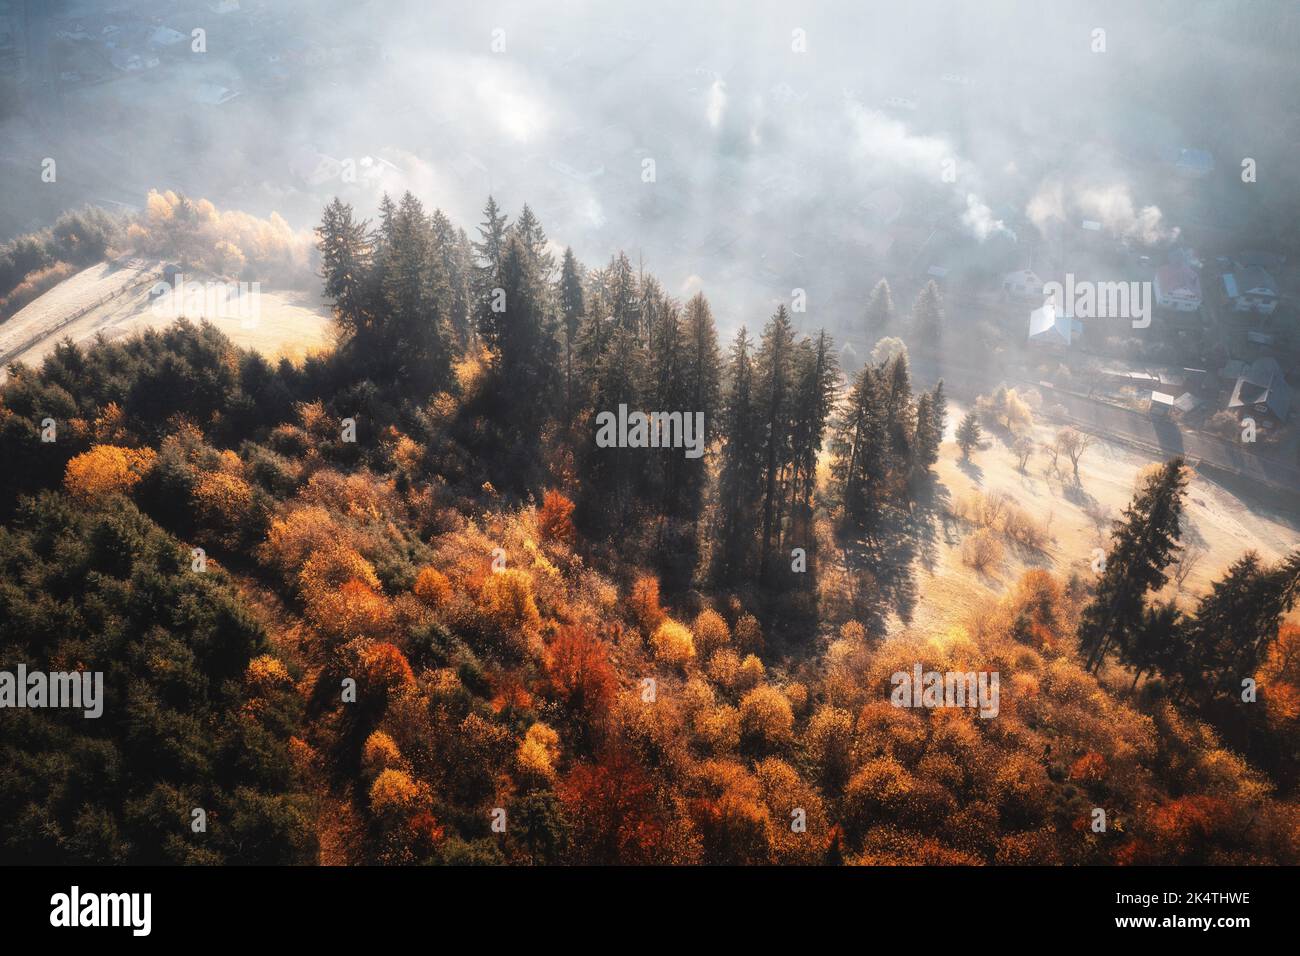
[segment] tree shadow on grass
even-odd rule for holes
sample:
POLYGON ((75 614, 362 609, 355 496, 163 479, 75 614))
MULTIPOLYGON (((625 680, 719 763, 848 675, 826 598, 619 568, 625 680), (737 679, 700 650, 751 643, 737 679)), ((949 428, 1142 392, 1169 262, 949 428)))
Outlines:
POLYGON ((941 526, 946 541, 952 542, 952 530, 948 516, 949 493, 946 487, 930 476, 915 490, 910 507, 892 508, 880 511, 873 527, 862 531, 843 531, 839 538, 850 583, 850 599, 855 616, 873 633, 883 633, 891 613, 905 623, 912 621, 918 598, 915 568, 917 563, 932 573, 937 563, 937 544, 941 526))
POLYGON ((978 486, 982 486, 984 473, 982 468, 971 459, 963 458, 957 460, 957 467, 978 486))

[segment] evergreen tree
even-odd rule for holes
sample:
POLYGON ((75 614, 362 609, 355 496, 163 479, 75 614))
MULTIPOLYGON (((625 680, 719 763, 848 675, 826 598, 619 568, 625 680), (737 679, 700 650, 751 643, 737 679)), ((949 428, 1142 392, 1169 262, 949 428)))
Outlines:
POLYGON ((1176 457, 1167 462, 1156 474, 1147 479, 1115 526, 1110 553, 1093 599, 1084 609, 1079 628, 1079 642, 1089 670, 1098 668, 1111 648, 1116 648, 1121 655, 1130 654, 1134 636, 1144 621, 1146 592, 1160 589, 1165 582, 1165 570, 1177 551, 1186 479, 1182 457, 1176 457))
POLYGON ((573 405, 573 354, 579 330, 586 308, 580 267, 571 248, 566 248, 563 258, 559 283, 558 297, 564 335, 566 404, 573 405))
POLYGON ((509 398, 509 421, 534 443, 537 437, 536 430, 551 408, 554 390, 558 383, 556 374, 559 346, 555 320, 546 312, 544 290, 532 258, 519 238, 513 235, 508 238, 493 284, 504 292, 502 311, 496 311, 495 296, 489 296, 479 304, 479 333, 490 352, 498 393, 509 398))
POLYGON ((964 459, 969 459, 970 453, 979 444, 982 432, 976 413, 972 408, 963 418, 956 431, 956 441, 961 450, 964 459))
POLYGON ((938 460, 939 450, 946 425, 946 403, 941 380, 931 392, 921 394, 916 403, 916 413, 914 465, 914 473, 916 477, 924 477, 938 460))
POLYGON ((354 220, 352 207, 336 198, 325 208, 321 225, 315 230, 318 237, 317 246, 321 254, 324 295, 333 302, 335 317, 345 340, 357 340, 362 346, 372 326, 368 284, 372 261, 372 242, 367 222, 354 220))
POLYGON ((873 343, 882 337, 893 322, 895 309, 891 290, 887 280, 882 278, 876 284, 869 295, 866 311, 865 326, 867 343, 873 343))
POLYGON ((791 531, 810 553, 816 544, 812 533, 813 495, 816 482, 816 466, 838 390, 839 369, 831 338, 823 329, 814 343, 806 339, 801 342, 796 361, 792 430, 793 471, 790 486, 791 531))
POLYGON ((442 210, 435 210, 431 218, 430 228, 432 235, 433 253, 438 259, 447 287, 444 309, 455 348, 462 351, 468 347, 473 337, 473 316, 471 284, 471 255, 463 230, 456 229, 442 210))
POLYGON ((731 348, 727 371, 727 387, 723 408, 722 436, 724 441, 719 481, 719 547, 716 563, 716 575, 723 581, 734 580, 746 572, 756 524, 755 504, 762 487, 763 424, 757 401, 752 341, 742 325, 731 348))
POLYGON ((479 241, 472 244, 473 253, 476 260, 472 289, 477 307, 481 309, 483 302, 489 298, 499 271, 508 233, 507 218, 500 210, 493 197, 489 195, 484 211, 484 220, 478 227, 479 241))
POLYGON ((545 283, 551 283, 554 271, 554 255, 548 251, 548 239, 540 222, 529 206, 525 204, 513 227, 514 232, 518 235, 531 259, 539 277, 545 283))
POLYGON ((924 350, 938 352, 941 340, 944 314, 941 295, 935 282, 931 280, 922 289, 915 301, 912 312, 913 320, 913 331, 916 347, 924 350))
POLYGON ((1300 589, 1300 551, 1293 552, 1287 559, 1272 567, 1265 565, 1255 551, 1249 551, 1234 563, 1227 572, 1200 601, 1187 629, 1184 653, 1180 655, 1176 668, 1167 668, 1184 694, 1206 699, 1239 693, 1242 679, 1254 677, 1276 638, 1282 616, 1292 609, 1300 589))
POLYGON ((831 472, 833 484, 844 522, 859 529, 870 527, 881 506, 888 470, 886 462, 889 439, 889 424, 885 416, 884 389, 881 368, 868 364, 862 368, 836 421, 831 446, 832 457, 831 472))
POLYGON ((762 520, 760 536, 759 563, 760 576, 766 576, 774 535, 779 539, 778 511, 785 468, 791 457, 791 429, 790 414, 794 344, 794 333, 786 306, 780 305, 765 327, 757 359, 756 376, 756 395, 763 423, 762 520))
MULTIPOLYGON (((681 328, 682 344, 683 410, 689 413, 703 412, 704 430, 703 441, 706 448, 710 447, 718 433, 721 396, 721 361, 713 317, 707 300, 698 292, 687 304, 681 328)), ((687 462, 680 495, 680 512, 697 521, 701 510, 708 473, 704 458, 687 462)), ((665 410, 675 410, 677 406, 664 406, 665 410)))

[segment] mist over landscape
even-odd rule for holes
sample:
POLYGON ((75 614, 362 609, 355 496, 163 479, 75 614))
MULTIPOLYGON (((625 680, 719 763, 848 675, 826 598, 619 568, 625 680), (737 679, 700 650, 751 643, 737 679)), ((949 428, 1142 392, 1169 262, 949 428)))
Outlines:
POLYGON ((507 211, 529 202, 554 240, 595 264, 621 248, 659 275, 672 295, 707 290, 725 328, 758 318, 793 287, 809 289, 808 326, 845 330, 878 273, 971 261, 970 244, 1015 237, 1017 246, 990 257, 993 267, 1025 268, 1055 228, 1098 219, 1111 234, 1151 243, 1181 232, 1211 243, 1223 234, 1258 243, 1260 225, 1294 236, 1297 169, 1288 152, 1300 129, 1294 97, 1296 12, 1290 4, 1113 3, 1046 11, 1041 4, 659 4, 638 12, 596 3, 480 4, 464 10, 421 3, 251 3, 222 15, 201 4, 54 2, 10 5, 10 18, 49 38, 55 60, 29 96, 7 87, 0 237, 10 238, 88 200, 141 208, 148 189, 170 189, 263 216, 276 211, 297 229, 315 226, 322 202, 336 193, 371 216, 381 193, 411 191, 471 231, 489 191, 507 211), (187 39, 162 49, 163 65, 134 72, 76 65, 86 41, 59 38, 77 28, 96 36, 107 22, 171 27, 187 39), (1224 176, 1194 199, 1172 170, 1182 148, 1213 151, 1230 176, 1242 156, 1254 157, 1265 172, 1248 190, 1224 176), (61 161, 58 187, 43 189, 31 178, 47 154, 61 161), (198 101, 211 85, 240 93, 220 106, 198 101), (190 29, 208 29, 207 53, 188 54, 190 29), (354 163, 357 182, 347 183, 321 156, 354 163), (1090 50, 1094 28, 1106 30, 1105 53, 1090 50), (641 181, 645 158, 655 160, 656 182, 641 181), (944 161, 955 162, 956 182, 941 180, 944 161), (793 52, 795 30, 805 31, 806 53, 793 52), (503 30, 504 52, 493 52, 494 30, 503 30))
MULTIPOLYGON (((996 867, 999 883, 853 882, 858 901, 955 899, 1021 926, 1249 927, 1254 871, 1300 863, 1300 80, 1300 3, 1254 2, 429 3, 416 0, 0 0, 0 867, 60 867, 49 926, 148 926, 147 895, 100 892, 76 867, 240 867, 215 893, 296 912, 313 887, 294 870, 271 888, 257 867, 446 866, 996 867), (1213 866, 1216 891, 1197 903, 1111 875, 1146 866, 1213 866)), ((347 912, 388 911, 405 881, 348 897, 347 912)), ((154 884, 159 897, 192 891, 188 875, 154 884)), ((310 904, 332 912, 342 880, 310 904)))

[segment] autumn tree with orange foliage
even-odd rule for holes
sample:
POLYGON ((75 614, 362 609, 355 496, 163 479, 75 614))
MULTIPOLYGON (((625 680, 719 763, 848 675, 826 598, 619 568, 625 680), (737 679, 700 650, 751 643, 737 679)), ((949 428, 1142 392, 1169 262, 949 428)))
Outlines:
POLYGON ((156 458, 155 452, 149 448, 134 449, 111 445, 95 445, 88 451, 72 458, 67 464, 64 482, 65 488, 74 497, 85 501, 111 494, 126 494, 148 473, 156 458))
POLYGON ((590 727, 598 723, 608 711, 617 689, 617 677, 611 664, 606 646, 587 626, 565 625, 560 627, 556 635, 547 647, 544 655, 545 669, 551 693, 559 699, 570 712, 581 716, 583 726, 590 727))
POLYGON ((575 507, 575 503, 557 490, 546 490, 538 517, 539 532, 543 540, 559 543, 571 548, 576 540, 576 531, 571 517, 575 507))

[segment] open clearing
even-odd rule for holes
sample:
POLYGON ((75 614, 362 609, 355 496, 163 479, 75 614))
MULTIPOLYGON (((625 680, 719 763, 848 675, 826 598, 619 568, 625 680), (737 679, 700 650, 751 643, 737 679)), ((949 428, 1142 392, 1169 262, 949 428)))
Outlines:
MULTIPOLYGON (((948 432, 935 470, 950 507, 972 492, 1001 493, 1047 526, 1049 542, 1040 552, 1003 540, 1006 552, 999 563, 982 574, 962 563, 961 544, 974 527, 959 519, 939 516, 932 566, 916 565, 918 601, 910 626, 935 633, 961 621, 985 599, 1003 594, 1024 571, 1038 566, 1065 577, 1072 572, 1091 578, 1094 549, 1108 547, 1110 519, 1118 518, 1132 498, 1139 472, 1159 459, 1121 445, 1098 440, 1081 458, 1079 481, 1074 483, 1068 459, 1061 455, 1062 477, 1049 473, 1047 456, 1040 450, 1029 460, 1024 474, 1019 471, 1006 434, 985 432, 981 448, 973 451, 970 462, 963 462, 952 433, 967 409, 950 402, 948 432)), ((1205 552, 1188 575, 1180 594, 1171 582, 1160 597, 1176 596, 1185 610, 1244 552, 1253 548, 1267 561, 1276 561, 1300 543, 1300 515, 1262 512, 1258 503, 1246 504, 1222 486, 1195 474, 1188 485, 1183 544, 1205 552)), ((1058 426, 1040 423, 1031 434, 1037 445, 1051 444, 1058 426)))
MULTIPOLYGON (((181 316, 166 296, 156 301, 149 292, 161 275, 161 263, 138 260, 101 263, 71 277, 33 301, 0 326, 0 352, 5 366, 16 360, 35 367, 66 337, 79 344, 89 344, 99 333, 109 340, 149 328, 161 330, 181 316)), ((292 290, 260 291, 256 322, 217 315, 205 317, 239 346, 254 349, 273 361, 281 357, 300 359, 310 352, 331 346, 333 340, 329 308, 314 294, 292 290)), ((206 316, 199 312, 187 314, 194 322, 206 316)), ((0 382, 8 375, 0 368, 0 382)))

